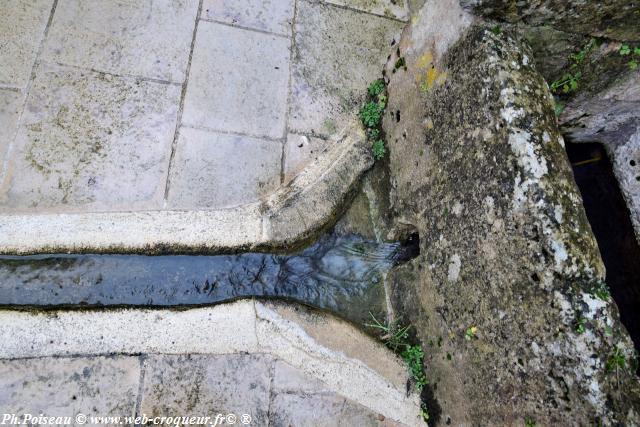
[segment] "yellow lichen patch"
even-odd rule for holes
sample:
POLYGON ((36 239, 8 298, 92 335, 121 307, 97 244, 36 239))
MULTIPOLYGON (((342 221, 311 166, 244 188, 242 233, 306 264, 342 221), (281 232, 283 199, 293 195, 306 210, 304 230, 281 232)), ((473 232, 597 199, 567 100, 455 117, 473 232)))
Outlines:
POLYGON ((419 58, 416 64, 416 65, 419 69, 423 69, 427 68, 432 65, 433 60, 433 56, 431 52, 427 52, 419 58))
POLYGON ((434 126, 433 121, 431 118, 426 118, 424 122, 425 127, 430 130, 433 129, 434 126))
POLYGON ((430 90, 435 85, 441 85, 446 81, 447 75, 446 71, 439 69, 434 63, 433 53, 427 52, 417 59, 416 66, 419 70, 427 70, 424 73, 420 72, 414 76, 417 84, 421 91, 426 92, 430 90))
POLYGON ((425 73, 425 77, 423 81, 419 83, 419 87, 421 91, 426 92, 430 91, 434 86, 441 86, 445 82, 447 77, 447 73, 436 68, 431 68, 425 73))

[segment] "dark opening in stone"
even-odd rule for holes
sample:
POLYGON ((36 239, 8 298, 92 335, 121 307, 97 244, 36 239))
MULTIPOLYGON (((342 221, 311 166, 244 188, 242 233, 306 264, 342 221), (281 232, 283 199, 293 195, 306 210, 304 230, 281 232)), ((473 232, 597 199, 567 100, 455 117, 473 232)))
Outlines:
POLYGON ((610 288, 612 296, 619 308, 622 322, 629 332, 636 348, 640 350, 640 248, 635 236, 630 214, 615 177, 611 163, 603 146, 597 143, 567 143, 566 148, 573 170, 576 182, 583 197, 585 210, 598 244, 606 269, 606 282, 610 288))

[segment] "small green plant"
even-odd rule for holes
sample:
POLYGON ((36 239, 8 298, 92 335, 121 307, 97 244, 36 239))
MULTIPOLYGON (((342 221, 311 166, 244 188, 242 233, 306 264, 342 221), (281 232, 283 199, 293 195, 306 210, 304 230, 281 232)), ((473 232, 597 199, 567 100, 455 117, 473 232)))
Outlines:
POLYGON ((380 160, 385 157, 386 151, 385 144, 384 140, 379 139, 374 142, 372 146, 372 150, 373 156, 375 160, 380 160))
POLYGON ((589 42, 584 46, 582 47, 580 51, 575 54, 571 55, 570 58, 573 62, 570 68, 575 68, 584 62, 587 56, 591 51, 597 44, 596 39, 591 38, 589 42))
POLYGON ((416 383, 416 388, 421 391, 428 382, 423 371, 424 350, 418 345, 407 345, 405 350, 401 352, 401 356, 407 365, 412 376, 416 383))
POLYGON ((535 421, 531 418, 527 417, 524 422, 525 423, 525 427, 537 427, 537 425, 535 421))
POLYGON ((394 71, 400 69, 400 68, 404 68, 406 72, 407 69, 405 57, 401 57, 397 59, 394 66, 394 71))
POLYGON ((631 54, 631 49, 629 45, 625 44, 623 44, 620 49, 618 53, 622 56, 626 56, 631 54))
POLYGON ((579 82, 582 77, 581 71, 576 70, 585 60, 589 54, 597 44, 597 40, 592 38, 589 42, 582 47, 577 53, 573 54, 569 57, 571 63, 569 67, 570 71, 565 73, 558 79, 552 82, 550 86, 551 91, 557 94, 561 93, 566 95, 576 91, 579 87, 579 82))
POLYGON ((429 420, 429 413, 427 408, 425 404, 423 402, 420 406, 420 414, 423 420, 423 421, 428 422, 429 420))
POLYGON ((581 317, 577 319, 575 323, 575 330, 578 334, 582 334, 586 331, 585 327, 587 323, 587 320, 581 317))
POLYGON ((605 282, 599 282, 593 285, 589 290, 588 293, 603 301, 610 301, 610 291, 608 287, 605 282))
POLYGON ((368 88, 368 93, 371 98, 376 97, 380 95, 384 92, 385 88, 385 84, 383 79, 378 79, 371 83, 368 88))
POLYGON ((554 111, 556 116, 560 116, 564 110, 565 108, 565 104, 561 102, 556 100, 555 104, 554 105, 554 111))
POLYGON ((559 93, 568 94, 577 90, 579 85, 579 81, 581 77, 581 72, 577 71, 575 74, 571 73, 566 73, 559 79, 551 83, 550 89, 554 93, 559 93))
POLYGON ((364 325, 376 329, 384 334, 380 337, 390 349, 397 353, 405 346, 408 344, 410 326, 400 327, 397 323, 385 324, 378 321, 372 313, 369 313, 374 323, 364 325))
POLYGON ((502 30, 500 25, 494 25, 496 26, 492 27, 490 31, 495 35, 497 36, 501 34, 502 32, 502 30))
POLYGON ((421 390, 429 383, 423 370, 424 352, 420 345, 411 344, 409 337, 410 325, 402 326, 398 323, 385 324, 379 321, 370 313, 373 323, 365 325, 378 330, 384 334, 380 338, 385 342, 386 346, 398 354, 405 362, 418 390, 421 390))
POLYGON ((385 141, 381 135, 381 122, 382 116, 387 104, 387 97, 385 93, 385 83, 383 79, 377 79, 370 84, 367 89, 368 98, 366 104, 360 109, 360 118, 366 129, 367 138, 371 144, 372 154, 375 160, 379 160, 383 159, 386 153, 385 141))
POLYGON ((606 363, 605 368, 607 372, 611 372, 614 370, 618 371, 619 368, 625 368, 626 364, 626 359, 620 348, 616 346, 615 348, 609 356, 606 363))
POLYGON ((618 51, 621 56, 629 56, 633 54, 634 58, 630 59, 627 64, 630 70, 634 70, 638 68, 638 60, 634 57, 640 57, 640 47, 634 47, 633 49, 627 44, 623 44, 618 51))
POLYGON ((478 328, 474 326, 470 326, 472 327, 467 328, 465 332, 465 339, 469 341, 476 337, 477 329, 478 328))
POLYGON ((378 104, 374 102, 369 102, 364 105, 360 111, 360 117, 364 125, 369 128, 373 128, 377 126, 380 122, 382 110, 378 104))

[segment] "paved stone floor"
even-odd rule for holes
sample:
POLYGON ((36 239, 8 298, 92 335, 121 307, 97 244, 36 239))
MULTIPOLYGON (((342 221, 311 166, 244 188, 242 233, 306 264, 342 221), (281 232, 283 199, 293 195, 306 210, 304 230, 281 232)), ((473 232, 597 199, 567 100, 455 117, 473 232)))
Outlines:
POLYGON ((31 0, 3 0, 0 22, 0 213, 101 212, 177 209, 214 209, 246 204, 276 191, 326 147, 361 104, 368 83, 379 76, 384 60, 408 17, 408 9, 391 0, 143 0, 139 1, 31 0))
POLYGON ((0 414, 44 414, 48 416, 120 416, 122 423, 114 422, 110 425, 132 425, 124 417, 156 417, 237 415, 239 426, 242 414, 250 414, 253 426, 420 426, 419 398, 414 389, 407 387, 408 373, 402 362, 387 349, 346 322, 329 315, 300 306, 281 303, 243 300, 234 303, 182 311, 156 310, 129 310, 58 312, 54 314, 0 311, 0 414))

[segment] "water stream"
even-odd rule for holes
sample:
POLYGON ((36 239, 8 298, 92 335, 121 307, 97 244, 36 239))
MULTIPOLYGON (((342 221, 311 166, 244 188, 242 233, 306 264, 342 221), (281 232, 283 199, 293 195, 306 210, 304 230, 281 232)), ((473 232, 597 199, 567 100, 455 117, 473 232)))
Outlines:
POLYGON ((355 234, 345 235, 327 234, 305 249, 292 255, 280 255, 257 253, 211 256, 71 255, 46 255, 22 257, 0 257, 0 307, 72 308, 110 306, 191 306, 217 303, 243 297, 273 297, 290 299, 330 311, 356 322, 361 322, 369 316, 369 312, 380 314, 386 311, 382 279, 385 273, 394 266, 412 259, 418 254, 418 244, 416 235, 404 242, 380 243, 369 241, 355 234))

